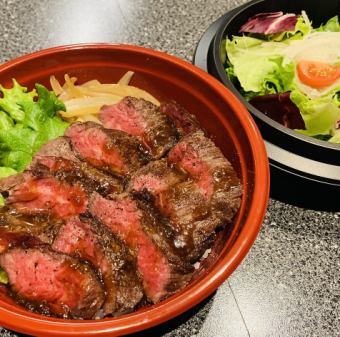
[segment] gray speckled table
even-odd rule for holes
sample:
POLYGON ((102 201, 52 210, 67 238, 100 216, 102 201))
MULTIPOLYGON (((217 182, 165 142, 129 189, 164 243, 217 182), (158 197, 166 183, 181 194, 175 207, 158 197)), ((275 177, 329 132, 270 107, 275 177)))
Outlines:
MULTIPOLYGON (((340 213, 319 212, 298 208, 271 199, 262 229, 253 247, 244 262, 213 296, 192 310, 165 324, 135 336, 153 336, 239 337, 277 337, 281 336, 304 337, 331 337, 340 336, 339 277, 339 251, 340 213)), ((0 62, 46 47, 79 42, 120 42, 141 45, 165 51, 191 61, 196 44, 210 23, 227 11, 245 1, 209 0, 59 0, 33 0, 29 1, 0 0, 0 62)), ((0 329, 0 336, 16 336, 13 332, 0 329)))

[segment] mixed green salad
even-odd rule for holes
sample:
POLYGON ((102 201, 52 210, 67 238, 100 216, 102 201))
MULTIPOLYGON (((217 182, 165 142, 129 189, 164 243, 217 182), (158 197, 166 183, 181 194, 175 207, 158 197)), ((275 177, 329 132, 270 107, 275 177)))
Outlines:
POLYGON ((319 27, 314 27, 304 11, 301 15, 289 14, 283 15, 282 11, 275 13, 261 13, 250 19, 239 31, 244 35, 227 38, 225 42, 227 57, 225 61, 227 75, 245 98, 256 107, 258 101, 261 111, 265 110, 270 117, 272 109, 282 108, 282 115, 289 111, 286 119, 290 120, 295 113, 291 106, 295 108, 297 116, 296 120, 301 119, 301 123, 287 122, 283 119, 283 124, 301 133, 334 143, 340 143, 340 25, 337 15, 319 27), (288 99, 282 99, 282 94, 288 94, 288 99), (273 104, 275 100, 280 104, 273 104))
POLYGON ((40 147, 44 143, 59 136, 63 135, 68 123, 61 119, 56 113, 61 110, 65 111, 65 106, 63 102, 58 99, 56 95, 41 84, 36 84, 35 89, 29 92, 26 88, 22 86, 13 79, 13 87, 9 89, 0 86, 0 91, 2 95, 0 99, 0 178, 8 176, 24 170, 31 161, 33 155, 40 147))

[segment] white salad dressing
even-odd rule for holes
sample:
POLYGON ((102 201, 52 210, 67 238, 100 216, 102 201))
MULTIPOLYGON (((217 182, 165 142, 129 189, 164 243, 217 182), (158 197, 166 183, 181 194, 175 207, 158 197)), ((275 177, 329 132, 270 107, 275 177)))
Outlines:
MULTIPOLYGON (((293 61, 296 65, 301 60, 306 60, 322 62, 330 64, 335 64, 340 63, 340 32, 314 32, 307 35, 304 39, 298 40, 292 40, 281 52, 284 56, 284 63, 289 63, 293 61)), ((335 82, 329 86, 319 89, 313 88, 301 82, 296 74, 296 82, 299 89, 300 90, 311 98, 315 98, 325 94, 334 88, 340 86, 340 78, 335 82)))

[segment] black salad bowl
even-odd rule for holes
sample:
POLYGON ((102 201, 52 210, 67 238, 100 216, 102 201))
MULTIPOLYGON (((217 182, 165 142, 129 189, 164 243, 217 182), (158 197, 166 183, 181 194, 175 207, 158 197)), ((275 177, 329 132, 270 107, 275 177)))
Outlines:
POLYGON ((239 35, 239 29, 249 18, 258 13, 280 11, 299 14, 304 9, 315 27, 336 15, 340 15, 340 0, 301 0, 297 1, 281 0, 254 0, 223 15, 220 19, 213 23, 202 37, 196 49, 194 63, 207 71, 219 80, 237 96, 250 112, 259 127, 265 142, 271 169, 271 197, 302 207, 323 210, 340 210, 340 145, 319 140, 303 135, 280 124, 263 113, 250 104, 244 99, 238 90, 226 75, 224 63, 227 56, 224 46, 224 39, 233 35, 239 35))

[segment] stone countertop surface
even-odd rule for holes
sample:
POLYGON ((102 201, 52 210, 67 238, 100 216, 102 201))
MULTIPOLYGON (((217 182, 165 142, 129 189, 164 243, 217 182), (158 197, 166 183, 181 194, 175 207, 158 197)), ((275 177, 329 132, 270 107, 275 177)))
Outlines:
MULTIPOLYGON (((339 253, 340 213, 316 211, 300 208, 271 199, 261 231, 254 245, 245 260, 226 282, 208 299, 190 311, 164 324, 133 336, 200 337, 333 337, 340 336, 339 275, 339 253)), ((0 0, 0 63, 43 48, 65 44, 84 42, 107 42, 136 44, 164 51, 191 61, 198 40, 210 24, 226 12, 245 2, 241 0, 141 0, 32 0, 28 1, 0 0)), ((0 337, 14 337, 16 333, 0 328, 0 337)))

